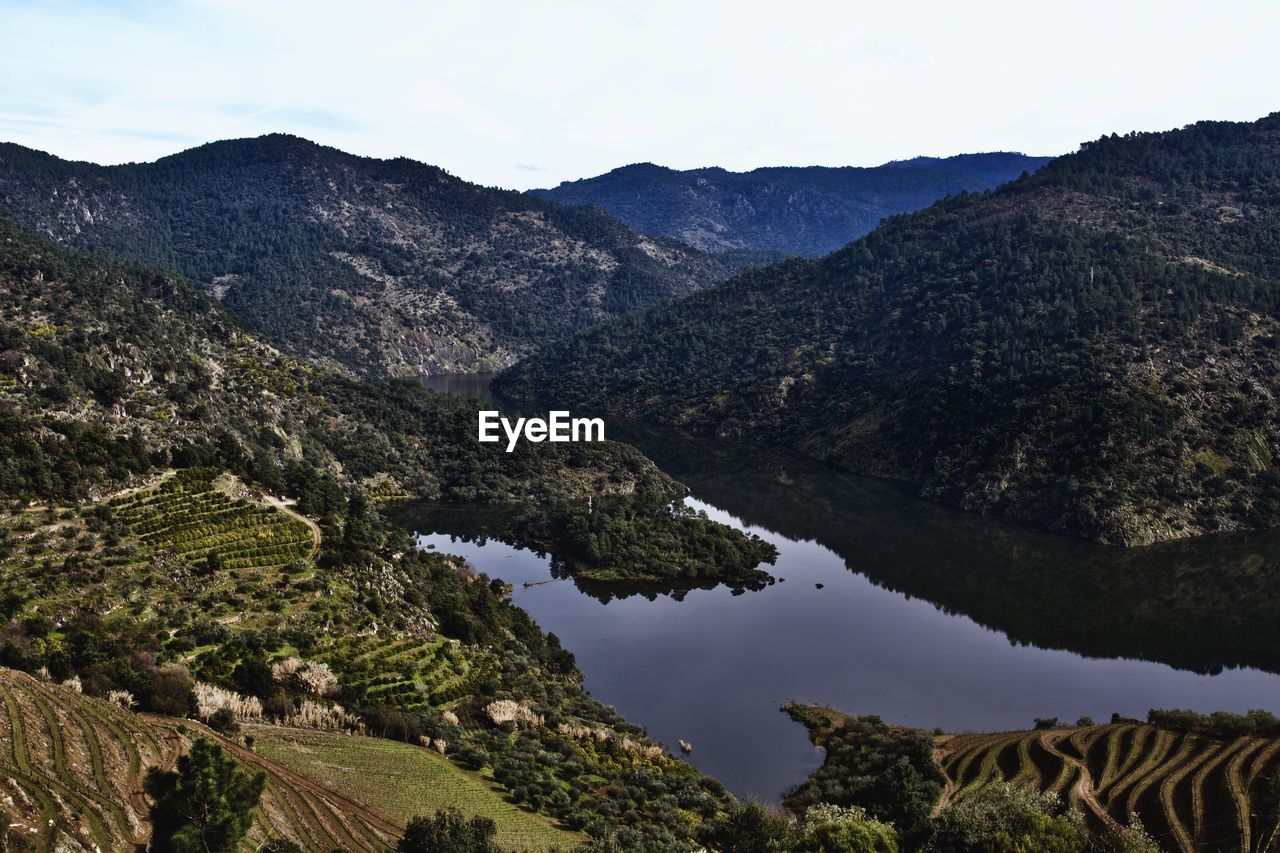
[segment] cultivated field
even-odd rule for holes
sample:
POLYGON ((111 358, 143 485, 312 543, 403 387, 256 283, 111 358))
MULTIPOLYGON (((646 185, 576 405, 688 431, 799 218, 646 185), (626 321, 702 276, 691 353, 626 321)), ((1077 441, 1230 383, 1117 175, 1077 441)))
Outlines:
POLYGON ((1150 834, 1168 850, 1252 851, 1269 849, 1277 830, 1276 774, 1280 772, 1280 738, 1244 737, 1224 741, 1196 733, 1179 733, 1136 722, 1105 725, 1003 733, 938 737, 938 759, 949 781, 943 802, 962 800, 992 781, 1011 781, 1058 793, 1081 810, 1095 827, 1126 823, 1137 814, 1150 834))
POLYGON ((406 711, 443 706, 473 692, 478 685, 499 671, 498 659, 490 654, 465 651, 461 645, 442 638, 430 639, 408 637, 392 640, 374 636, 346 636, 325 648, 317 657, 341 668, 345 678, 344 689, 346 695, 359 695, 373 702, 406 711))
POLYGON ((127 525, 140 540, 155 550, 167 551, 194 563, 215 554, 224 569, 239 569, 276 567, 311 556, 316 545, 312 530, 305 521, 277 509, 264 507, 230 495, 236 484, 233 478, 222 476, 216 469, 186 469, 165 481, 158 489, 125 496, 109 502, 115 519, 127 525))
POLYGON ((497 841, 506 850, 545 850, 554 845, 567 850, 582 842, 582 837, 555 827, 552 823, 503 799, 484 779, 463 770, 428 749, 390 740, 268 726, 245 726, 245 732, 255 736, 255 749, 263 756, 326 785, 379 808, 398 823, 407 823, 414 815, 434 813, 439 808, 456 807, 468 816, 480 814, 494 819, 498 826, 497 841))
POLYGON ((184 469, 98 504, 59 508, 39 507, 0 512, 0 575, 30 610, 48 617, 57 626, 74 618, 89 606, 106 621, 138 622, 156 618, 173 625, 203 618, 227 622, 296 620, 319 623, 340 613, 344 602, 333 595, 334 582, 318 583, 313 559, 320 540, 317 526, 277 500, 262 498, 231 475, 212 469, 184 469))
POLYGON ((0 817, 8 827, 7 850, 132 850, 149 839, 147 804, 141 784, 148 766, 171 768, 196 735, 208 737, 234 753, 250 770, 267 772, 268 784, 247 847, 252 850, 269 838, 287 838, 309 850, 385 850, 394 845, 403 825, 356 800, 189 721, 133 713, 105 701, 87 697, 69 688, 44 682, 17 671, 0 669, 0 796, 0 817))

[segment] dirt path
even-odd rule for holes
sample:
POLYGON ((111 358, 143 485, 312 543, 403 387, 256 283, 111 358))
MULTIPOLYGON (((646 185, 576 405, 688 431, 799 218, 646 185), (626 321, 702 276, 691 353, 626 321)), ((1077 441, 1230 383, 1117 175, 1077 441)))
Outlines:
MULTIPOLYGON (((113 491, 91 501, 91 504, 104 503, 117 498, 126 497, 156 488, 176 473, 175 469, 166 469, 158 475, 139 485, 113 491)), ((46 503, 30 503, 22 511, 32 513, 47 512, 51 507, 46 503)), ((52 507, 56 510, 63 509, 73 509, 76 504, 62 504, 52 507)))
POLYGON ((157 476, 140 485, 115 491, 101 497, 100 502, 105 502, 119 498, 126 497, 156 488, 176 474, 176 469, 166 469, 157 476))
MULTIPOLYGON (((145 792, 143 784, 147 768, 143 767, 129 781, 130 786, 129 799, 131 808, 141 821, 143 831, 132 840, 136 848, 144 848, 149 844, 151 836, 150 803, 145 792)), ((157 727, 157 733, 163 737, 166 746, 165 755, 161 757, 160 769, 166 771, 173 770, 181 753, 181 737, 173 729, 165 727, 157 727)))
POLYGON ((944 779, 944 788, 930 816, 936 818, 949 803, 956 790, 956 785, 944 768, 943 761, 952 751, 948 749, 943 745, 935 745, 933 749, 933 759, 944 779))
POLYGON ((1048 753, 1065 764, 1075 767, 1078 771, 1078 777, 1072 791, 1077 799, 1085 805, 1099 822, 1113 832, 1118 832, 1122 829, 1119 824, 1100 803, 1095 796, 1091 773, 1085 763, 1067 755, 1057 748, 1057 743, 1070 734, 1070 732, 1059 730, 1047 731, 1040 736, 1039 743, 1048 753))
POLYGON ((322 537, 321 530, 317 522, 303 515, 292 508, 293 502, 284 500, 265 493, 262 497, 264 502, 291 518, 301 522, 309 528, 313 537, 312 559, 319 548, 322 537))

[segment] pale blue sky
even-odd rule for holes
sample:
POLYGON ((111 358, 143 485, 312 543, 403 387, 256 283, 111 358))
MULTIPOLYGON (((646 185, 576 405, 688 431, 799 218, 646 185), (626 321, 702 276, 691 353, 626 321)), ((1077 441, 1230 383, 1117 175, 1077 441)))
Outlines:
POLYGON ((124 0, 96 3, 0 1, 0 139, 100 163, 147 160, 210 140, 288 131, 361 154, 414 157, 480 183, 521 188, 545 186, 646 159, 682 169, 709 164, 741 170, 761 165, 871 165, 912 155, 1003 149, 1053 155, 1106 132, 1175 127, 1203 118, 1251 119, 1280 109, 1280 3, 1189 0, 1078 2, 803 2, 608 0, 329 3, 288 0, 124 0))

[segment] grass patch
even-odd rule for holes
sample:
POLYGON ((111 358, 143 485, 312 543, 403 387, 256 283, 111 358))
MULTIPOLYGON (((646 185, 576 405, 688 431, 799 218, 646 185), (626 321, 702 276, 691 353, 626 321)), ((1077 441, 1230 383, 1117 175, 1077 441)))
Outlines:
POLYGON ((497 841, 505 848, 520 850, 545 850, 552 847, 570 848, 581 842, 583 837, 556 827, 549 820, 523 810, 502 798, 481 778, 462 769, 428 749, 383 739, 261 726, 245 727, 255 738, 255 749, 262 755, 378 809, 397 822, 405 823, 417 814, 433 814, 437 809, 456 807, 469 816, 479 814, 492 818, 498 825, 497 841))

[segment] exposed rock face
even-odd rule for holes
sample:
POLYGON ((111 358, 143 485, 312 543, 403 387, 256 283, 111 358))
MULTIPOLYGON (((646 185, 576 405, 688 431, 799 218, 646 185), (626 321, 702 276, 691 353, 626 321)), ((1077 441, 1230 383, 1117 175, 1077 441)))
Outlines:
POLYGON ((471 185, 434 167, 404 159, 386 161, 355 157, 287 135, 209 144, 153 163, 110 167, 68 162, 12 144, 0 144, 0 202, 28 227, 75 246, 139 259, 189 276, 287 352, 355 373, 404 375, 494 368, 508 364, 540 343, 598 320, 691 292, 738 270, 740 261, 710 258, 675 242, 637 235, 599 211, 570 210, 530 196, 471 185))

